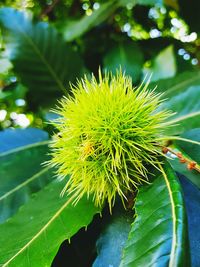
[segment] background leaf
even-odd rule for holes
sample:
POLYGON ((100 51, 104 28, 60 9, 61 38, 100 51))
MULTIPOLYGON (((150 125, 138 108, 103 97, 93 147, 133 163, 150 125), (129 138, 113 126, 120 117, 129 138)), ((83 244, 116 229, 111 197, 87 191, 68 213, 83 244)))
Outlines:
POLYGON ((157 80, 164 79, 172 77, 176 74, 176 62, 174 54, 174 49, 172 45, 169 46, 160 52, 154 60, 152 66, 150 70, 150 72, 154 72, 153 73, 151 81, 155 81, 157 80))
POLYGON ((180 134, 186 131, 200 126, 200 100, 199 102, 200 96, 200 86, 192 86, 185 90, 185 91, 174 96, 167 101, 163 103, 162 108, 165 108, 171 110, 171 111, 176 113, 176 114, 168 120, 173 121, 174 125, 177 125, 174 127, 170 127, 167 131, 171 134, 180 134))
POLYGON ((34 24, 31 19, 27 14, 11 8, 1 8, 0 13, 0 23, 7 32, 5 40, 7 49, 9 52, 9 59, 13 64, 14 70, 19 76, 22 83, 28 87, 29 91, 29 100, 34 104, 39 103, 43 105, 51 100, 55 101, 55 98, 67 93, 68 81, 74 82, 77 76, 82 75, 83 65, 82 60, 78 54, 74 52, 70 45, 67 45, 62 38, 53 27, 43 22, 34 24))
POLYGON ((111 0, 106 3, 102 3, 98 9, 93 11, 91 15, 90 16, 86 15, 79 20, 72 22, 66 26, 64 25, 63 25, 61 30, 63 34, 64 39, 67 41, 71 41, 79 37, 89 30, 103 22, 107 19, 112 15, 118 6, 116 0, 111 0))
POLYGON ((186 90, 190 87, 194 85, 200 85, 200 71, 193 71, 191 72, 187 71, 189 72, 184 72, 180 74, 176 75, 176 77, 165 79, 159 80, 159 82, 155 82, 151 83, 151 88, 157 87, 157 91, 160 92, 164 93, 163 97, 166 98, 170 99, 171 97, 175 96, 180 93, 184 92, 186 90))
POLYGON ((137 3, 141 5, 150 5, 161 4, 164 2, 161 0, 137 0, 137 3))
MULTIPOLYGON (((190 143, 177 140, 174 145, 185 153, 191 158, 199 164, 200 164, 200 146, 190 143)), ((200 142, 200 128, 196 128, 189 131, 188 131, 181 135, 181 137, 192 140, 200 142)))
POLYGON ((161 0, 119 0, 119 1, 122 7, 123 6, 127 6, 125 5, 130 4, 134 5, 137 4, 146 6, 146 5, 148 6, 149 4, 149 6, 157 4, 162 4, 163 1, 161 0))
POLYGON ((133 213, 129 212, 119 205, 117 205, 113 212, 112 216, 107 216, 108 218, 104 225, 102 232, 96 243, 97 253, 97 257, 92 266, 95 267, 105 267, 109 266, 118 267, 120 263, 122 255, 122 251, 126 241, 127 241, 129 231, 131 227, 131 223, 133 220, 133 213))
POLYGON ((146 5, 153 5, 156 3, 160 3, 163 1, 161 0, 150 0, 146 1, 142 0, 111 0, 109 1, 104 3, 100 3, 100 5, 98 9, 97 10, 93 10, 92 14, 88 16, 88 15, 83 16, 81 19, 63 24, 60 27, 60 31, 62 32, 64 39, 68 42, 72 41, 81 36, 88 31, 104 22, 105 20, 109 19, 116 10, 117 8, 121 7, 125 7, 129 4, 130 6, 130 3, 132 7, 137 4, 146 5))
POLYGON ((31 194, 36 192, 45 186, 50 181, 53 179, 53 171, 48 168, 43 167, 40 165, 50 157, 47 154, 48 150, 47 143, 48 134, 43 131, 36 129, 30 129, 23 130, 20 129, 14 130, 9 129, 0 133, 0 139, 1 151, 5 151, 0 154, 0 175, 1 179, 0 184, 0 222, 2 223, 16 212, 20 206, 27 202, 30 198, 31 194))
POLYGON ((140 189, 136 199, 135 208, 137 217, 133 224, 125 247, 122 261, 120 266, 126 267, 143 266, 189 266, 189 260, 187 244, 187 229, 184 205, 179 183, 170 165, 166 164, 163 167, 166 174, 166 178, 164 175, 158 175, 152 184, 143 186, 140 189))
POLYGON ((142 52, 140 48, 136 43, 132 42, 125 42, 127 43, 116 44, 113 48, 108 51, 103 60, 105 69, 114 72, 112 73, 116 73, 116 70, 121 66, 122 70, 126 72, 126 74, 131 76, 134 82, 135 82, 140 78, 141 74, 141 69, 144 62, 144 60, 142 52))
POLYGON ((39 129, 33 128, 28 128, 26 129, 7 129, 3 131, 0 132, 0 153, 5 152, 12 149, 30 144, 31 144, 47 140, 49 139, 49 137, 48 133, 39 129))

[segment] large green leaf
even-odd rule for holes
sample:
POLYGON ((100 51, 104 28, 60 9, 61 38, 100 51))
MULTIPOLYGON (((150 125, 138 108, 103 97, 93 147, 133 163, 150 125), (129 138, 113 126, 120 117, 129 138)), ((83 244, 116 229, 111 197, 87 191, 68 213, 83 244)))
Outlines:
POLYGON ((140 77, 142 68, 144 61, 143 54, 140 48, 136 43, 132 42, 128 42, 124 43, 121 43, 117 44, 108 51, 105 56, 103 60, 105 69, 111 71, 115 73, 117 69, 121 66, 122 70, 123 70, 127 73, 126 74, 131 76, 134 82, 136 82, 140 77))
POLYGON ((97 257, 94 262, 92 266, 95 267, 105 267, 109 266, 118 267, 122 256, 122 251, 126 241, 127 241, 129 230, 130 232, 131 224, 133 221, 133 213, 126 210, 118 204, 115 207, 112 215, 108 217, 107 221, 104 223, 104 227, 102 232, 96 243, 97 251, 97 257))
MULTIPOLYGON (((200 168, 200 146, 195 144, 190 143, 181 141, 177 141, 174 143, 174 147, 184 155, 185 157, 194 161, 196 161, 200 168)), ((174 158, 173 160, 169 160, 170 163, 176 171, 182 174, 192 181, 199 189, 200 187, 200 173, 195 170, 188 170, 186 164, 182 164, 180 163, 178 158, 174 158)), ((189 139, 200 142, 200 128, 195 128, 197 129, 194 129, 184 133, 184 134, 180 136, 187 139, 189 139)))
POLYGON ((155 179, 152 184, 141 187, 137 196, 135 205, 136 219, 132 226, 124 251, 123 258, 120 266, 126 267, 151 266, 163 267, 167 266, 174 267, 179 266, 186 267, 190 266, 188 260, 189 260, 187 242, 187 230, 185 211, 182 195, 181 188, 173 171, 169 165, 166 162, 163 168, 163 174, 158 175, 155 179))
POLYGON ((44 187, 49 181, 52 181, 53 177, 52 170, 48 167, 45 168, 40 165, 50 157, 47 155, 48 149, 47 142, 48 135, 43 131, 36 129, 29 129, 23 130, 17 129, 19 130, 7 130, 0 133, 0 144, 2 153, 0 153, 0 175, 1 179, 0 184, 0 222, 2 223, 16 212, 20 206, 27 202, 32 194, 44 187))
POLYGON ((11 8, 1 8, 0 13, 0 23, 6 31, 5 39, 7 48, 9 53, 9 58, 13 64, 15 72, 19 75, 22 83, 28 87, 29 91, 29 99, 34 103, 38 102, 42 104, 53 98, 54 99, 62 94, 67 92, 66 88, 69 81, 74 81, 76 77, 82 73, 83 65, 82 61, 79 55, 68 45, 64 41, 54 28, 46 23, 40 23, 34 24, 29 15, 11 8))
POLYGON ((175 114, 170 119, 176 127, 170 127, 168 131, 171 134, 180 134, 186 131, 200 126, 200 86, 191 86, 183 92, 176 95, 171 98, 167 101, 163 103, 162 108, 165 108, 170 110, 174 112, 175 114))
POLYGON ((50 266, 53 259, 60 245, 65 239, 69 239, 82 227, 86 227, 91 221, 94 214, 99 212, 92 202, 83 197, 75 207, 69 203, 68 198, 59 196, 65 182, 56 182, 54 181, 33 196, 31 200, 21 208, 17 214, 5 223, 0 226, 0 244, 4 244, 0 246, 0 266, 19 267, 37 266, 38 267, 50 266))

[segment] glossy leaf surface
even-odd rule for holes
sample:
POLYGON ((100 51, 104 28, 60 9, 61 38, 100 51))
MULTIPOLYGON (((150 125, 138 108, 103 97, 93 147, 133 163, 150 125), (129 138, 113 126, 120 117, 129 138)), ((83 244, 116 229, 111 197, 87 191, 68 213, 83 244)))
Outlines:
POLYGON ((65 239, 69 239, 82 227, 86 227, 91 221, 94 214, 98 212, 91 201, 82 198, 75 207, 68 203, 68 198, 59 196, 65 181, 63 183, 54 181, 34 195, 28 203, 21 208, 19 212, 8 221, 0 226, 0 243, 5 245, 0 247, 0 266, 35 266, 42 267, 50 265, 60 245, 65 239))
POLYGON ((53 178, 52 172, 49 168, 45 168, 40 165, 50 157, 47 155, 48 149, 48 135, 46 132, 36 129, 30 129, 32 128, 23 130, 19 129, 15 130, 8 129, 0 133, 0 144, 2 153, 0 153, 0 175, 1 179, 0 184, 0 222, 2 223, 16 212, 20 206, 28 201, 32 193, 36 192, 46 185, 50 180, 51 182, 53 178))
POLYGON ((109 216, 104 224, 103 230, 98 239, 96 243, 97 253, 97 257, 94 262, 92 266, 95 267, 105 267, 109 266, 118 267, 120 263, 123 249, 128 237, 129 232, 131 228, 131 224, 133 221, 133 212, 128 211, 118 205, 116 205, 112 215, 109 216))
POLYGON ((141 187, 136 199, 135 207, 136 215, 136 219, 132 226, 127 242, 125 246, 123 258, 120 266, 126 267, 151 266, 163 267, 168 266, 189 266, 188 260, 187 233, 187 228, 185 214, 185 210, 180 185, 171 167, 166 163, 163 167, 163 174, 158 175, 155 179, 152 184, 141 187))
POLYGON ((179 134, 183 133, 188 130, 198 127, 200 127, 200 86, 191 86, 184 91, 170 98, 165 102, 164 102, 162 107, 170 110, 175 113, 169 120, 172 121, 175 126, 168 129, 169 134, 179 134))

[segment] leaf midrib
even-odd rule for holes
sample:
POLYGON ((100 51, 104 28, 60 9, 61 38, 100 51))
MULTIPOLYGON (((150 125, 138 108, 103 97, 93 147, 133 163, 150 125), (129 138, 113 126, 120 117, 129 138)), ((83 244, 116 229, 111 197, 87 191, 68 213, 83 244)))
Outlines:
POLYGON ((46 145, 50 143, 52 141, 48 140, 45 140, 47 141, 43 141, 30 144, 18 147, 11 150, 5 151, 7 152, 0 153, 0 157, 2 157, 15 153, 28 149, 40 146, 46 145))
POLYGON ((50 166, 47 167, 43 169, 39 172, 29 178, 20 184, 13 188, 9 191, 5 193, 5 194, 0 197, 0 201, 1 201, 9 196, 22 188, 33 181, 39 178, 39 177, 50 169, 50 166))
POLYGON ((166 97, 167 95, 171 95, 174 91, 179 90, 180 90, 181 87, 186 86, 189 84, 194 82, 200 80, 200 78, 197 74, 196 76, 186 80, 182 82, 180 82, 176 85, 175 85, 169 89, 165 91, 163 95, 166 97))
POLYGON ((10 263, 19 255, 27 248, 29 247, 29 245, 35 241, 48 227, 61 213, 67 206, 71 201, 71 197, 67 202, 65 202, 62 206, 51 218, 40 230, 37 234, 33 236, 29 242, 25 245, 13 256, 5 263, 1 266, 3 267, 6 267, 10 263))
POLYGON ((169 182, 168 179, 167 175, 162 166, 159 164, 160 169, 162 172, 169 194, 171 204, 172 216, 172 229, 173 227, 172 234, 172 244, 170 256, 169 267, 173 267, 175 266, 174 263, 175 256, 177 243, 176 223, 176 214, 175 205, 173 197, 173 193, 169 182))
POLYGON ((198 112, 193 112, 186 115, 181 116, 174 119, 168 121, 166 124, 169 124, 167 123, 172 124, 178 122, 183 121, 189 118, 195 117, 200 115, 200 111, 196 111, 198 112))

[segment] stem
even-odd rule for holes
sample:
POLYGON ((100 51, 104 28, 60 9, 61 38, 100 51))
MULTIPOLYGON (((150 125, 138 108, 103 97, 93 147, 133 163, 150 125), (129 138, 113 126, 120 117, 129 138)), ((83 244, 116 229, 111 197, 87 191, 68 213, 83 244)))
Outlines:
POLYGON ((200 168, 196 162, 189 159, 183 156, 182 153, 173 151, 173 150, 167 147, 163 147, 162 150, 165 155, 168 151, 169 152, 174 155, 178 158, 179 158, 181 164, 182 163, 187 164, 188 171, 189 170, 193 170, 193 169, 199 172, 200 174, 200 168))

